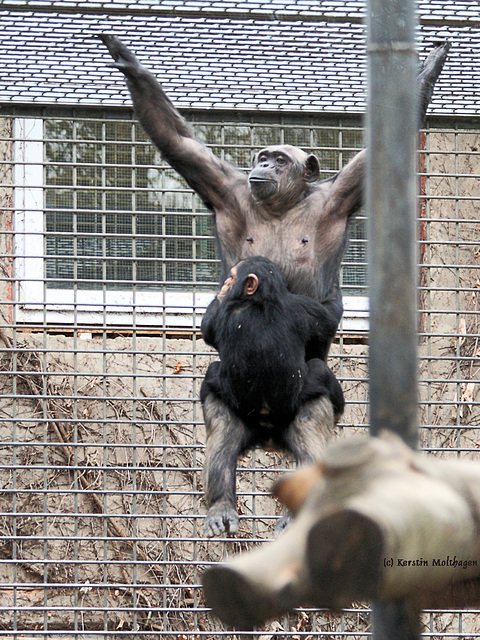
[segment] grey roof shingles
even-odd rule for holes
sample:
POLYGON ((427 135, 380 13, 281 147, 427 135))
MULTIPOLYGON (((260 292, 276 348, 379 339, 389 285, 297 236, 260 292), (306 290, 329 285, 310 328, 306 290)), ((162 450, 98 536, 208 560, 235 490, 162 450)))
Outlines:
MULTIPOLYGON (((362 112, 364 108, 365 54, 364 0, 300 0, 296 2, 212 1, 192 0, 182 3, 177 0, 97 1, 0 0, 0 102, 10 103, 124 106, 131 104, 121 73, 109 66, 110 58, 95 34, 103 31, 119 35, 149 69, 154 71, 175 104, 181 108, 211 108, 301 111, 362 112)), ((480 115, 480 9, 477 1, 450 2, 433 0, 419 2, 420 27, 418 41, 420 55, 424 56, 433 43, 447 39, 452 40, 452 49, 436 90, 431 112, 439 114, 480 115)))

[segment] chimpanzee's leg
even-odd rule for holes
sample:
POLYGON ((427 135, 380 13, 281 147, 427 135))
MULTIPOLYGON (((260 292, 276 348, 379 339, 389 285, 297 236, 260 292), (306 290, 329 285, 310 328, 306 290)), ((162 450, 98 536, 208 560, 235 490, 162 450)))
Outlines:
POLYGON ((321 458, 327 442, 338 433, 335 424, 333 404, 327 396, 321 396, 308 401, 302 405, 293 421, 289 426, 284 436, 286 448, 293 454, 297 465, 313 464, 321 458))
POLYGON ((217 536, 225 532, 235 533, 238 529, 239 518, 236 509, 236 470, 238 457, 245 448, 248 440, 248 433, 244 424, 224 403, 220 398, 206 388, 204 383, 202 390, 202 405, 207 434, 206 445, 206 456, 203 472, 206 501, 209 508, 205 521, 204 527, 205 535, 209 537, 217 536))
MULTIPOLYGON (((293 421, 289 426, 284 436, 285 448, 293 454, 297 466, 313 464, 319 461, 328 441, 336 435, 339 431, 336 427, 335 413, 331 400, 325 395, 307 401, 302 405, 293 421)), ((277 537, 288 525, 292 517, 287 513, 276 523, 275 532, 277 537)))

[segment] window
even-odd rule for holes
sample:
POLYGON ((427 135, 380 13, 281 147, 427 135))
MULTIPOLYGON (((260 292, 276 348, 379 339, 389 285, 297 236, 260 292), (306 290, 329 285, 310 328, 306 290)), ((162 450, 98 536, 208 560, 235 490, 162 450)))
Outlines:
MULTIPOLYGON (((20 321, 46 321, 66 323, 129 325, 134 312, 138 325, 191 327, 193 314, 196 326, 218 283, 219 270, 211 215, 200 200, 174 171, 164 163, 137 122, 122 118, 62 117, 48 119, 20 118, 15 121, 15 218, 17 294, 20 321)), ((321 126, 296 122, 288 124, 278 122, 229 124, 209 115, 212 121, 196 118, 196 135, 218 155, 247 171, 254 150, 267 144, 286 143, 300 146, 319 155, 325 178, 334 173, 361 147, 362 133, 357 127, 321 126)), ((342 273, 345 302, 345 324, 352 328, 364 326, 366 311, 365 273, 365 240, 363 219, 359 217, 352 225, 352 238, 342 273)))

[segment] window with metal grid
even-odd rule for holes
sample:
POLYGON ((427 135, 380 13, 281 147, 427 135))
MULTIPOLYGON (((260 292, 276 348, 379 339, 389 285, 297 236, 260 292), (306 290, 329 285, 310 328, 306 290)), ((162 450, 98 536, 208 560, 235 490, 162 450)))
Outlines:
POLYGON ((48 288, 71 288, 75 282, 79 289, 125 289, 134 283, 137 290, 156 290, 165 284, 170 288, 187 288, 193 281, 210 289, 219 280, 210 214, 175 172, 162 163, 159 154, 147 139, 140 126, 131 121, 64 120, 45 120, 45 197, 46 275, 48 288))

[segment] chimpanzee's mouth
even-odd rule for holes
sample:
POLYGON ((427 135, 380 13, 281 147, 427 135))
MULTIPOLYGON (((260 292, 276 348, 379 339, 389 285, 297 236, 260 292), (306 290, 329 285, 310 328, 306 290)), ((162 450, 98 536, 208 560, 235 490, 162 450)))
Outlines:
POLYGON ((276 181, 271 179, 266 178, 259 176, 253 176, 249 178, 249 185, 250 191, 254 198, 259 201, 263 201, 268 199, 275 195, 277 191, 278 186, 276 181))

